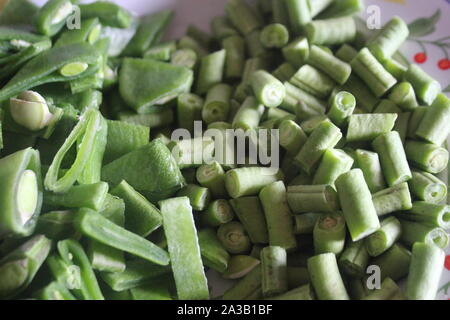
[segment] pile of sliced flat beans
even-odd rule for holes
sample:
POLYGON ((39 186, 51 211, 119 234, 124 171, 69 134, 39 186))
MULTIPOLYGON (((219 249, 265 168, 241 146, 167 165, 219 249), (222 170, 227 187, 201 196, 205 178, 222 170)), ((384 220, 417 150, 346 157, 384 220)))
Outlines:
POLYGON ((27 0, 9 0, 0 15, 0 299, 86 300, 119 299, 151 300, 212 298, 205 273, 210 269, 235 282, 223 295, 225 300, 268 299, 290 300, 405 299, 435 299, 444 263, 450 219, 446 185, 441 176, 448 164, 449 154, 444 145, 450 132, 450 100, 441 91, 441 85, 416 65, 405 65, 398 50, 409 34, 407 23, 396 16, 374 35, 358 31, 355 15, 364 8, 363 0, 261 0, 251 4, 241 0, 226 0, 224 15, 211 19, 211 33, 190 25, 185 36, 175 41, 162 40, 174 14, 169 10, 138 17, 109 1, 78 5, 76 0, 50 0, 39 8, 27 0), (281 169, 248 160, 241 164, 215 161, 217 153, 235 154, 228 146, 219 151, 213 138, 202 136, 173 141, 172 134, 177 128, 193 134, 197 125, 202 129, 215 129, 225 137, 229 129, 242 129, 252 137, 266 131, 279 134, 279 146, 268 147, 281 152, 281 169), (405 290, 395 282, 406 279, 405 290))

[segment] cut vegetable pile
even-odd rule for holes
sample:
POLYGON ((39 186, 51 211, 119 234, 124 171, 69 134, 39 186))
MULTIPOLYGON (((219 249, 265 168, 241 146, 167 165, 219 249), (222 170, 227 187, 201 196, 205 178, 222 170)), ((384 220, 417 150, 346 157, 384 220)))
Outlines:
POLYGON ((450 131, 450 99, 441 92, 441 85, 417 65, 405 65, 398 50, 409 35, 407 23, 395 16, 376 35, 358 31, 356 14, 364 8, 363 0, 259 0, 255 6, 242 0, 226 0, 224 16, 212 17, 210 34, 191 25, 183 38, 171 41, 162 40, 174 14, 168 10, 138 17, 112 2, 101 1, 79 5, 76 0, 49 0, 40 8, 25 0, 9 0, 0 15, 0 299, 89 300, 191 300, 212 298, 205 271, 212 270, 235 282, 221 297, 226 300, 269 299, 280 300, 435 299, 449 239, 450 208, 447 204, 447 187, 442 178, 450 159, 446 144, 450 131), (247 152, 235 158, 236 145, 217 145, 232 129, 245 131, 248 144, 273 154, 280 151, 281 167, 275 169, 262 159, 253 160, 247 152), (261 143, 266 132, 280 136, 277 145, 261 143), (219 136, 193 136, 198 129, 215 129, 219 136), (172 135, 180 128, 192 136, 177 140, 172 135), (377 288, 370 285, 376 277, 381 285, 377 288), (406 278, 406 290, 397 286, 406 278))

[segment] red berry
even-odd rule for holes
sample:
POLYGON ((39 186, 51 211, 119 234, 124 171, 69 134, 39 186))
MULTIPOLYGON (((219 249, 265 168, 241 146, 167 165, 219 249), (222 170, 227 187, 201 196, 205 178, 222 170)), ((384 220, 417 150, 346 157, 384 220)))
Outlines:
POLYGON ((423 52, 419 52, 421 53, 417 53, 414 57, 415 62, 418 63, 422 63, 426 62, 427 58, 427 55, 423 52))
POLYGON ((443 70, 446 70, 450 69, 450 60, 448 59, 441 59, 438 63, 439 68, 443 70))
POLYGON ((446 269, 450 270, 450 255, 447 255, 445 259, 445 267, 446 269))

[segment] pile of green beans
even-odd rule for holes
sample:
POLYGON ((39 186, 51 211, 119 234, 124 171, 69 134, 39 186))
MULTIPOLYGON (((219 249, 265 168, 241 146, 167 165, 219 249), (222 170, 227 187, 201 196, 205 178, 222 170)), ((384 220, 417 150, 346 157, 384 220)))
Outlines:
POLYGON ((71 31, 67 27, 76 0, 48 0, 41 8, 23 0, 18 11, 14 0, 6 3, 0 19, 0 299, 77 300, 205 300, 211 297, 206 272, 214 272, 234 282, 220 297, 225 300, 363 300, 435 299, 449 239, 450 207, 447 203, 447 184, 441 179, 450 159, 446 144, 450 131, 450 99, 442 93, 440 84, 416 65, 405 66, 394 57, 409 34, 408 25, 399 17, 392 18, 375 36, 366 39, 357 31, 354 16, 364 8, 363 0, 257 0, 255 5, 242 0, 227 0, 222 16, 212 17, 210 33, 190 25, 182 39, 165 40, 164 34, 174 15, 170 9, 140 17, 111 2, 100 1, 80 6, 81 27, 71 31), (247 144, 280 156, 280 167, 274 169, 261 159, 252 159, 248 153, 235 156, 236 145, 217 145, 232 129, 245 132, 247 144), (368 288, 371 266, 377 266, 380 288, 368 288), (264 130, 279 134, 277 145, 261 143, 264 130), (184 129, 192 138, 171 139, 175 129, 184 129), (194 135, 200 129, 215 129, 215 137, 194 135), (405 292, 395 282, 405 280, 405 292))

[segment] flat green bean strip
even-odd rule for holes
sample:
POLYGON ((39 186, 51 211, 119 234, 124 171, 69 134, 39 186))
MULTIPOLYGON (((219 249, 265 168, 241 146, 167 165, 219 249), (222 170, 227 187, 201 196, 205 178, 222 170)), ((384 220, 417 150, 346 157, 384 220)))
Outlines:
POLYGON ((282 49, 282 53, 285 60, 294 66, 294 67, 299 68, 306 62, 309 55, 309 46, 308 41, 305 37, 301 37, 294 40, 282 49))
POLYGON ((262 23, 257 15, 250 6, 249 4, 242 0, 228 0, 225 6, 225 11, 228 18, 232 23, 242 34, 246 35, 262 26, 262 23))
POLYGON ((170 266, 161 266, 144 260, 136 259, 134 260, 127 261, 125 270, 121 272, 103 272, 100 274, 103 281, 107 283, 113 291, 121 292, 130 289, 135 288, 148 283, 153 283, 157 279, 168 275, 171 271, 170 266))
POLYGON ((217 231, 217 236, 219 240, 223 246, 229 253, 234 254, 245 254, 249 252, 251 247, 251 242, 243 226, 240 222, 236 221, 233 221, 220 225, 217 231))
POLYGON ((227 37, 222 40, 222 47, 226 50, 225 71, 225 79, 238 79, 242 77, 243 71, 245 64, 245 52, 246 54, 245 46, 245 42, 243 38, 237 35, 233 36, 227 37))
POLYGON ((308 259, 308 270, 310 274, 312 284, 315 292, 319 300, 349 300, 349 297, 340 274, 335 254, 330 253, 319 254, 308 259))
POLYGON ((381 30, 368 44, 368 48, 374 55, 378 60, 383 61, 392 57, 392 56, 400 47, 403 43, 409 37, 409 32, 407 24, 399 17, 395 16, 390 21, 385 24, 381 30))
POLYGON ((199 211, 203 211, 207 207, 209 203, 211 198, 211 194, 208 188, 201 187, 195 184, 188 184, 178 191, 176 195, 178 197, 188 197, 191 205, 194 210, 199 211))
POLYGON ((198 234, 199 244, 202 256, 203 263, 207 266, 218 272, 223 273, 227 269, 230 256, 220 242, 214 230, 210 228, 199 231, 198 234))
POLYGON ((377 97, 381 97, 383 95, 398 82, 390 73, 385 70, 382 64, 380 64, 367 48, 363 48, 358 54, 351 63, 352 69, 367 85, 370 89, 377 97))
POLYGON ((282 83, 268 72, 263 70, 259 70, 252 74, 251 79, 251 85, 254 93, 259 102, 268 107, 277 107, 281 104, 285 97, 285 93, 286 89, 282 83))
POLYGON ((407 182, 404 182, 399 184, 383 190, 377 192, 371 197, 378 215, 379 216, 385 215, 393 212, 407 210, 411 209, 412 206, 410 193, 407 182))
POLYGON ((400 288, 398 286, 391 278, 387 277, 382 281, 380 289, 376 289, 371 292, 370 294, 360 300, 406 300, 403 295, 400 288))
POLYGON ((269 246, 262 249, 261 254, 262 285, 262 291, 265 298, 273 296, 284 293, 288 290, 287 257, 286 251, 284 248, 277 246, 269 246))
POLYGON ((117 225, 105 218, 103 216, 88 209, 81 209, 77 214, 75 222, 77 229, 85 235, 99 242, 129 253, 160 265, 167 265, 169 262, 169 254, 149 241, 117 225))
POLYGON ((441 91, 441 86, 438 81, 435 80, 430 76, 421 68, 415 64, 411 64, 408 69, 404 75, 404 81, 411 83, 419 100, 427 105, 431 105, 441 91))
POLYGON ((390 131, 392 132, 381 135, 372 142, 373 149, 378 153, 383 171, 384 176, 389 186, 392 186, 410 180, 412 175, 409 167, 404 149, 399 134, 395 131, 390 131))
POLYGON ((372 260, 371 264, 379 267, 381 272, 381 278, 382 280, 388 277, 396 281, 401 279, 407 276, 409 269, 411 258, 411 252, 402 245, 397 243, 385 252, 379 256, 372 260))
POLYGON ((447 187, 445 183, 438 178, 431 174, 427 172, 412 170, 412 178, 409 182, 409 186, 412 194, 420 200, 435 204, 442 202, 446 198, 447 194, 447 187))
POLYGON ((335 85, 334 81, 330 77, 324 73, 313 67, 309 65, 304 65, 299 69, 289 81, 292 84, 299 88, 304 90, 313 95, 319 98, 325 99, 330 95, 335 85))
POLYGON ((336 181, 336 186, 339 196, 340 203, 346 223, 353 241, 357 241, 364 238, 377 230, 380 226, 376 210, 368 187, 364 179, 363 172, 359 169, 354 169, 340 176, 336 181))
POLYGON ((229 201, 232 206, 236 215, 244 226, 252 242, 258 244, 265 244, 269 242, 269 238, 267 224, 263 209, 260 202, 258 197, 240 197, 229 201))
POLYGON ((329 252, 339 255, 344 249, 345 243, 346 229, 345 222, 341 214, 337 213, 329 213, 321 216, 317 221, 313 231, 314 249, 316 254, 328 253, 329 252))
POLYGON ((342 137, 342 134, 339 128, 337 127, 329 121, 323 121, 311 134, 298 154, 296 155, 295 159, 306 173, 311 174, 314 168, 318 163, 326 150, 334 147, 339 141, 342 137))
POLYGON ((356 278, 360 279, 366 275, 366 269, 369 263, 369 255, 366 248, 364 240, 359 240, 361 241, 353 242, 351 241, 347 242, 345 249, 340 256, 338 261, 340 269, 347 275, 352 278, 356 278))
POLYGON ((53 208, 58 208, 62 207, 67 208, 74 208, 85 207, 97 211, 102 208, 109 188, 107 183, 103 182, 99 182, 94 184, 90 184, 73 186, 68 192, 61 194, 46 192, 45 195, 44 204, 53 208))
POLYGON ((357 166, 362 170, 365 179, 370 191, 373 193, 377 192, 385 188, 386 186, 384 179, 378 154, 367 150, 357 149, 355 152, 357 166))
POLYGON ((444 251, 431 244, 421 243, 415 243, 413 247, 411 262, 407 284, 406 295, 409 300, 433 300, 436 296, 439 284, 440 277, 442 273, 444 265, 445 255, 444 251))
POLYGON ((417 201, 413 203, 411 208, 406 212, 401 212, 397 213, 398 217, 405 220, 421 223, 430 226, 439 227, 446 230, 450 228, 450 207, 447 205, 434 204, 423 201, 417 201))
POLYGON ((297 246, 296 240, 294 234, 294 228, 292 214, 287 202, 286 189, 282 181, 278 181, 268 185, 262 189, 259 195, 266 218, 269 235, 269 244, 272 246, 279 246, 289 251, 294 250, 297 246))
POLYGON ((261 265, 257 266, 243 278, 239 281, 235 283, 232 287, 225 292, 223 296, 223 300, 243 300, 258 299, 262 298, 262 269, 261 265))
POLYGON ((163 223, 165 234, 167 239, 172 268, 177 290, 178 299, 209 299, 209 293, 198 243, 198 239, 191 208, 188 197, 181 197, 164 200, 160 202, 160 206, 163 219, 163 223), (191 275, 188 277, 184 276, 187 274, 191 275))
POLYGON ((405 150, 407 158, 412 165, 420 169, 430 173, 435 174, 442 172, 447 166, 449 158, 449 154, 446 149, 433 144, 417 141, 407 141, 405 146, 405 150))
POLYGON ((284 2, 286 3, 287 11, 289 16, 289 20, 291 28, 294 34, 301 34, 303 30, 304 26, 312 20, 312 16, 311 11, 308 0, 288 0, 284 2))
POLYGON ((336 211, 339 207, 336 191, 329 185, 292 185, 287 188, 287 200, 290 207, 294 214, 313 212, 331 212, 336 211))
POLYGON ((119 197, 124 200, 126 208, 125 217, 125 228, 130 231, 144 237, 148 236, 152 232, 161 226, 162 220, 159 210, 124 180, 111 190, 111 194, 119 197))
POLYGON ((319 166, 314 176, 312 183, 316 185, 330 185, 334 186, 335 180, 342 174, 351 170, 354 162, 353 158, 346 154, 343 150, 335 149, 329 149, 325 151, 319 166))
POLYGON ((413 110, 418 107, 418 102, 417 102, 414 90, 412 86, 409 82, 401 82, 393 87, 389 95, 389 99, 404 110, 408 111, 409 110, 413 110))
POLYGON ((59 32, 63 28, 66 23, 66 19, 72 14, 73 8, 71 1, 67 0, 50 0, 36 12, 36 27, 39 33, 50 36, 53 36, 59 32))
POLYGON ((206 124, 210 124, 219 121, 226 121, 228 118, 230 107, 230 102, 232 94, 232 87, 226 84, 217 84, 209 89, 202 110, 202 119, 206 124))
POLYGON ((443 94, 439 94, 432 104, 429 108, 417 129, 416 135, 425 140, 436 145, 441 146, 447 138, 450 132, 450 127, 449 123, 450 119, 450 99, 443 94))
POLYGON ((423 242, 432 245, 434 245, 440 248, 445 248, 449 242, 449 238, 447 234, 444 229, 437 227, 430 226, 417 222, 409 221, 401 219, 402 232, 400 240, 407 245, 411 246, 417 242, 423 242))
POLYGON ((374 257, 378 256, 383 253, 391 247, 399 238, 401 234, 401 227, 400 222, 397 218, 393 217, 389 217, 381 221, 380 225, 380 229, 374 233, 368 236, 365 240, 366 247, 368 252, 370 256, 374 257))
POLYGON ((342 44, 347 42, 351 42, 355 39, 356 33, 356 28, 354 19, 351 17, 343 17, 341 18, 335 18, 323 20, 315 20, 309 23, 305 27, 305 32, 307 37, 310 44, 323 45, 337 45, 342 44))

